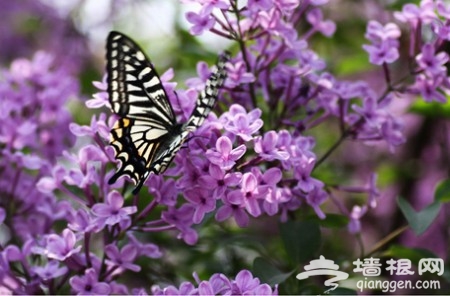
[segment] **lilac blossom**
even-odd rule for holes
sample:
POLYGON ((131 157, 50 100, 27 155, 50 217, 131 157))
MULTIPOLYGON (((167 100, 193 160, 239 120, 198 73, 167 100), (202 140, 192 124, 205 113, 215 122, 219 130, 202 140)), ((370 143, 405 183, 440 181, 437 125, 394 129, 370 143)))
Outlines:
POLYGON ((276 159, 281 160, 288 160, 289 156, 288 152, 278 149, 277 150, 278 140, 278 134, 274 131, 270 131, 265 133, 263 137, 260 136, 255 139, 255 152, 259 154, 263 158, 268 161, 272 161, 276 159))
POLYGON ((77 253, 79 253, 81 249, 81 246, 75 246, 77 240, 75 234, 69 229, 65 229, 62 233, 62 237, 55 234, 51 234, 47 236, 46 241, 45 249, 41 250, 37 249, 49 258, 57 260, 62 261, 77 253))
POLYGON ((276 289, 272 290, 270 286, 266 284, 261 284, 259 279, 254 277, 250 271, 246 270, 242 270, 237 274, 235 279, 226 277, 224 274, 217 273, 212 275, 209 279, 201 281, 196 274, 193 274, 199 287, 196 287, 189 282, 183 282, 179 288, 173 286, 169 286, 162 288, 157 285, 151 287, 153 295, 230 295, 272 295, 277 294, 276 289))
POLYGON ((136 258, 138 254, 138 249, 133 245, 131 244, 124 246, 120 251, 117 246, 113 244, 105 246, 105 253, 109 259, 107 262, 115 268, 118 267, 130 270, 134 272, 139 272, 141 269, 141 267, 137 265, 132 263, 136 258))
POLYGON ((238 61, 238 62, 231 64, 230 63, 227 67, 227 86, 231 88, 235 87, 241 84, 252 83, 255 79, 255 78, 253 74, 248 72, 243 61, 238 61))
POLYGON ((193 205, 195 210, 193 216, 192 221, 197 224, 202 221, 206 213, 212 212, 216 206, 216 201, 213 197, 209 195, 209 190, 203 188, 197 187, 185 191, 185 199, 193 205))
MULTIPOLYGON (((234 197, 229 194, 224 198, 222 199, 224 203, 217 211, 215 217, 217 221, 221 222, 233 217, 237 224, 241 227, 247 227, 249 223, 249 218, 247 212, 245 211, 245 207, 242 203, 238 204, 233 203, 232 201, 234 197), (231 200, 230 199, 231 196, 231 200)), ((237 193, 239 199, 241 198, 240 193, 237 193)))
POLYGON ((214 18, 210 15, 210 9, 204 9, 206 10, 202 10, 200 13, 188 12, 186 15, 186 17, 189 22, 193 24, 193 25, 190 30, 191 34, 195 35, 199 35, 203 33, 203 31, 211 29, 214 26, 215 22, 214 18))
POLYGON ((369 58, 370 62, 376 65, 380 65, 384 63, 388 64, 396 61, 399 57, 399 55, 396 43, 388 42, 384 42, 379 45, 375 46, 376 45, 363 45, 363 47, 369 54, 369 58))
POLYGON ((228 195, 228 199, 232 204, 240 206, 244 206, 248 213, 257 218, 261 213, 260 205, 258 200, 266 194, 268 189, 264 187, 259 186, 257 179, 254 174, 250 173, 244 173, 242 179, 241 189, 233 191, 228 195))
POLYGON ((33 268, 33 272, 38 275, 41 279, 46 280, 52 279, 55 278, 62 276, 67 273, 68 269, 68 268, 64 266, 60 267, 58 261, 50 261, 44 266, 36 266, 33 268))
POLYGON ((435 53, 435 47, 431 44, 428 43, 423 45, 421 53, 416 56, 416 60, 418 65, 420 69, 425 71, 425 72, 430 78, 446 74, 446 69, 445 65, 448 61, 448 56, 445 52, 435 53))
POLYGON ((216 199, 221 198, 225 193, 228 188, 238 185, 241 180, 242 176, 240 172, 227 173, 218 166, 213 164, 209 165, 209 175, 204 175, 200 177, 199 181, 199 185, 205 188, 212 190, 212 197, 216 199))
POLYGON ((313 208, 317 215, 320 219, 325 219, 326 215, 325 214, 320 208, 319 206, 325 202, 328 196, 328 194, 322 189, 318 187, 316 187, 306 195, 306 200, 309 205, 313 208))
POLYGON ((400 31, 398 27, 393 23, 389 23, 384 26, 379 23, 375 21, 370 21, 367 27, 367 31, 365 37, 371 41, 373 45, 363 45, 363 47, 369 54, 369 58, 370 62, 376 65, 381 65, 384 63, 389 64, 395 61, 399 58, 399 54, 398 49, 399 43, 397 39, 400 37, 400 31))
POLYGON ((145 256, 151 258, 159 258, 163 255, 159 247, 156 245, 152 243, 141 243, 133 234, 129 233, 127 233, 127 235, 129 239, 131 244, 136 248, 138 256, 145 256))
POLYGON ((350 216, 350 220, 348 226, 347 226, 350 233, 359 233, 361 230, 361 222, 360 220, 364 215, 367 211, 367 207, 364 206, 362 207, 355 205, 352 210, 350 216))
POLYGON ((104 295, 109 294, 111 290, 109 285, 104 282, 99 282, 98 275, 94 269, 90 268, 91 269, 87 269, 84 276, 75 276, 70 279, 70 284, 74 292, 80 295, 104 295))
POLYGON ((105 203, 95 204, 92 208, 92 212, 102 221, 99 223, 103 223, 107 225, 114 225, 119 223, 125 220, 126 221, 130 219, 130 215, 136 212, 137 210, 136 206, 123 207, 124 203, 123 197, 116 191, 112 191, 107 195, 105 203))
POLYGON ((251 135, 255 133, 263 126, 263 122, 260 118, 262 112, 258 109, 254 109, 248 113, 242 107, 238 105, 234 105, 230 107, 230 111, 223 114, 219 120, 223 121, 224 129, 227 131, 242 138, 244 141, 248 141, 252 139, 251 135))
POLYGON ((329 37, 333 35, 336 29, 336 27, 335 23, 329 20, 325 21, 323 19, 323 15, 321 10, 317 8, 316 8, 309 11, 306 17, 309 23, 313 26, 313 30, 316 30, 320 32, 324 35, 329 37))
POLYGON ((435 17, 434 8, 434 1, 430 0, 422 0, 419 6, 409 3, 404 5, 401 12, 394 12, 395 18, 402 22, 409 22, 412 26, 416 26, 420 22, 426 23, 430 23, 435 17))
POLYGON ((216 150, 207 150, 206 155, 211 162, 219 167, 224 170, 228 170, 232 168, 236 163, 236 161, 240 159, 246 151, 246 148, 243 144, 233 149, 231 140, 227 136, 222 136, 217 140, 216 145, 216 150))
POLYGON ((416 81, 412 88, 412 92, 421 94, 424 100, 428 102, 436 101, 443 103, 447 102, 447 98, 439 89, 439 87, 443 81, 443 77, 439 77, 435 79, 429 78, 425 74, 420 74, 416 76, 416 81))

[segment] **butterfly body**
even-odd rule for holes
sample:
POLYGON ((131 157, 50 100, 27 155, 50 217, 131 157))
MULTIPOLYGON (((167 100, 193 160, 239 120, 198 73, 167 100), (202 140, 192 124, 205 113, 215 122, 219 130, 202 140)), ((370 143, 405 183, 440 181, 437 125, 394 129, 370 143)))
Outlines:
POLYGON ((132 193, 137 194, 150 173, 159 174, 165 171, 179 150, 189 134, 202 124, 215 104, 219 89, 222 85, 226 76, 225 66, 228 56, 222 56, 217 66, 217 70, 211 74, 206 83, 205 89, 199 95, 194 110, 186 123, 177 123, 174 112, 158 75, 149 60, 136 43, 126 36, 118 32, 111 32, 108 37, 107 44, 107 77, 109 99, 112 111, 120 117, 111 131, 111 139, 110 143, 116 152, 116 159, 121 160, 121 166, 108 182, 112 185, 121 175, 128 175, 137 186, 132 193))

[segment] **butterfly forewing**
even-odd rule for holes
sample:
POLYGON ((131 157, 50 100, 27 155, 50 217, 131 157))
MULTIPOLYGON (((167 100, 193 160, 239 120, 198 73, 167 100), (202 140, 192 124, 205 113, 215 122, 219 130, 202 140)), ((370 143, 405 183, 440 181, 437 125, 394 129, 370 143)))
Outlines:
POLYGON ((136 43, 121 33, 115 32, 111 32, 108 37, 107 44, 107 52, 108 92, 110 96, 111 107, 115 113, 122 117, 128 117, 148 119, 150 118, 163 124, 172 125, 176 123, 173 111, 159 77, 149 60, 136 43))

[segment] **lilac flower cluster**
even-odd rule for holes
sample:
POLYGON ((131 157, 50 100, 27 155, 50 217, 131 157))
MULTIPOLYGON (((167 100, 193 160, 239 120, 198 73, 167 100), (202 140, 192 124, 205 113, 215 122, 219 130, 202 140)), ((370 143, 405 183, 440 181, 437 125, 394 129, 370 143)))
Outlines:
MULTIPOLYGON (((176 162, 177 166, 185 166, 185 170, 179 169, 178 187, 183 191, 189 189, 189 197, 195 190, 197 196, 202 196, 201 201, 186 198, 201 212, 194 223, 206 213, 215 211, 215 218, 220 222, 232 217, 240 227, 248 225, 250 216, 279 215, 283 222, 286 218, 286 212, 297 210, 302 203, 309 205, 322 220, 326 216, 320 207, 337 190, 349 193, 355 192, 366 193, 368 197, 366 205, 355 205, 352 211, 342 210, 349 218, 349 230, 353 233, 360 231, 359 220, 369 209, 376 206, 379 193, 375 185, 376 173, 368 176, 369 185, 356 188, 333 186, 315 178, 313 172, 346 138, 366 143, 385 142, 391 150, 405 142, 402 120, 392 113, 395 99, 400 96, 421 95, 425 101, 446 102, 450 82, 445 65, 449 56, 441 50, 442 44, 448 41, 449 8, 441 1, 423 0, 420 5, 406 4, 401 12, 394 13, 395 19, 408 25, 410 32, 409 57, 412 71, 407 74, 415 83, 407 84, 407 76, 393 81, 391 66, 400 59, 400 28, 394 21, 384 24, 369 20, 365 36, 371 44, 362 45, 373 65, 380 66, 386 82, 386 90, 379 92, 364 81, 341 81, 327 72, 325 62, 307 45, 314 33, 331 37, 337 28, 332 21, 325 19, 320 7, 329 1, 248 1, 246 6, 240 7, 237 1, 188 1, 198 4, 200 10, 186 13, 186 18, 192 24, 191 33, 196 35, 208 32, 236 41, 239 51, 228 65, 227 90, 223 100, 230 107, 216 119, 212 119, 198 133, 202 136, 189 144, 189 149, 181 152, 176 162), (337 117, 341 127, 341 136, 335 145, 319 159, 314 152, 315 142, 313 137, 304 136, 304 132, 330 121, 337 117), (429 42, 421 36, 422 27, 431 23, 436 38, 429 42), (301 20, 305 20, 310 26, 303 31, 295 29, 301 20), (207 195, 221 202, 217 203, 206 200, 207 195), (195 156, 195 166, 186 163, 195 156)), ((199 67, 199 76, 206 77, 205 67, 199 67)), ((345 209, 344 205, 338 204, 339 209, 345 209)), ((334 203, 341 203, 338 199, 333 198, 334 203)))
POLYGON ((261 284, 259 279, 254 277, 249 270, 242 270, 237 274, 235 279, 229 279, 224 275, 219 273, 212 275, 208 281, 201 281, 195 273, 194 276, 198 284, 198 288, 189 282, 182 283, 179 288, 172 286, 161 288, 157 285, 152 287, 152 291, 153 295, 273 295, 276 290, 272 292, 272 288, 266 284, 261 284))
MULTIPOLYGON (((52 56, 43 52, 37 52, 32 60, 18 59, 12 63, 9 70, 1 70, 0 81, 0 103, 3 109, 0 118, 0 152, 1 196, 0 207, 3 245, 0 262, 1 294, 12 292, 32 294, 39 291, 38 280, 46 280, 65 274, 68 269, 54 261, 43 262, 33 258, 33 250, 36 244, 42 237, 52 233, 54 224, 65 219, 72 210, 68 200, 59 200, 54 196, 50 196, 37 190, 40 178, 49 174, 62 152, 73 145, 74 137, 69 130, 69 124, 73 119, 65 105, 72 96, 78 95, 78 84, 74 77, 70 76, 64 68, 56 67, 52 56), (31 282, 24 284, 25 277, 34 278, 31 282), (21 273, 16 273, 20 265, 21 273)), ((53 256, 52 249, 47 250, 53 256)))
MULTIPOLYGON (((123 274, 140 272, 142 268, 137 262, 141 258, 159 259, 164 255, 159 246, 143 239, 138 233, 173 232, 188 245, 195 245, 199 239, 198 228, 208 215, 219 222, 228 221, 242 227, 248 226, 251 220, 265 215, 278 217, 282 221, 288 220, 289 213, 310 208, 321 220, 327 216, 321 205, 330 199, 349 219, 348 229, 352 234, 361 232, 361 218, 376 205, 380 194, 376 187, 376 173, 369 174, 367 185, 349 186, 330 184, 315 175, 315 170, 347 138, 362 143, 385 142, 392 150, 405 142, 402 123, 391 111, 393 101, 400 95, 422 95, 425 101, 443 102, 450 85, 445 66, 449 56, 439 49, 449 38, 450 9, 441 1, 422 1, 420 7, 408 3, 395 17, 406 24, 410 32, 409 58, 412 70, 406 78, 393 80, 391 67, 400 60, 400 28, 394 23, 369 22, 366 34, 370 44, 362 46, 368 53, 370 62, 381 68, 387 87, 381 92, 370 86, 368 82, 340 80, 326 71, 326 64, 311 47, 313 35, 333 36, 337 25, 325 18, 321 8, 327 0, 279 0, 249 1, 241 8, 236 1, 190 1, 199 5, 199 10, 187 13, 191 33, 197 35, 209 32, 235 41, 238 51, 227 65, 228 77, 220 98, 221 113, 211 115, 179 152, 164 176, 152 174, 141 191, 141 197, 150 197, 143 207, 138 196, 129 196, 129 183, 126 177, 109 186, 108 181, 115 171, 114 152, 107 142, 116 117, 102 113, 93 117, 89 126, 75 124, 64 106, 70 97, 78 94, 77 83, 63 69, 53 64, 50 56, 39 52, 32 61, 17 60, 1 75, 0 96, 3 110, 0 120, 2 194, 7 197, 0 203, 0 222, 11 232, 0 252, 0 293, 55 294, 65 291, 81 294, 147 294, 145 289, 132 289, 116 280, 123 274), (337 121, 342 135, 322 157, 316 157, 313 129, 337 121), (364 205, 354 205, 350 212, 336 193, 362 193, 368 196, 364 205), (438 37, 424 43, 419 33, 423 24, 431 24, 438 37), (89 142, 80 149, 71 149, 75 136, 89 142)), ((214 274, 207 282, 196 279, 197 285, 185 282, 178 287, 153 286, 151 292, 156 295, 188 294, 199 295, 222 294, 277 294, 277 289, 261 282, 245 269, 231 279, 222 274, 214 274)), ((203 88, 210 70, 202 61, 198 66, 198 76, 187 81, 188 89, 174 92, 173 73, 170 69, 160 77, 181 123, 191 114, 198 92, 203 88)), ((93 84, 100 90, 86 105, 92 109, 110 105, 104 81, 93 84)))
POLYGON ((0 63, 4 63, 15 58, 31 56, 36 49, 44 50, 52 55, 56 62, 73 73, 78 73, 88 59, 88 53, 86 40, 75 28, 74 24, 61 16, 64 14, 48 4, 41 1, 25 0, 20 3, 18 2, 2 1, 2 9, 0 12, 0 18, 2 22, 0 29, 0 44, 5 45, 0 48, 0 63))

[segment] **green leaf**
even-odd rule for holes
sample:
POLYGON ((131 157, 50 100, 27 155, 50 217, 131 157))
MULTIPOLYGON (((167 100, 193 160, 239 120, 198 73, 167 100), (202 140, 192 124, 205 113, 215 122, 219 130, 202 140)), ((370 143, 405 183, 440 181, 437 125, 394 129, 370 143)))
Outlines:
POLYGON ((438 184, 438 185, 435 192, 435 201, 438 201, 442 203, 449 202, 450 200, 450 179, 447 179, 438 184))
POLYGON ((264 283, 266 283, 272 286, 282 283, 294 273, 294 270, 290 272, 286 273, 281 272, 279 269, 274 266, 269 262, 261 257, 256 257, 253 263, 252 273, 257 277, 264 283))
POLYGON ((319 224, 314 221, 288 221, 288 222, 280 224, 280 232, 283 243, 288 256, 292 263, 296 265, 314 257, 313 255, 316 253, 320 246, 321 240, 321 236, 319 224))
POLYGON ((414 265, 418 265, 419 261, 423 258, 437 258, 436 254, 433 253, 428 250, 424 249, 416 248, 403 247, 405 246, 395 244, 391 246, 385 251, 382 254, 383 257, 398 258, 405 259, 409 259, 414 265))
POLYGON ((432 118, 450 118, 450 100, 449 100, 445 103, 431 102, 427 102, 423 100, 419 99, 414 102, 414 103, 409 110, 413 113, 421 114, 420 115, 432 118))
POLYGON ((419 212, 415 211, 409 203, 403 198, 399 197, 397 200, 397 203, 413 231, 418 235, 419 235, 426 231, 438 215, 441 206, 440 202, 435 202, 430 205, 419 212))
POLYGON ((325 219, 319 219, 318 223, 323 227, 330 228, 342 228, 347 226, 349 222, 349 218, 347 216, 336 214, 330 214, 328 212, 325 219))

